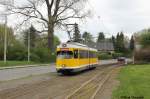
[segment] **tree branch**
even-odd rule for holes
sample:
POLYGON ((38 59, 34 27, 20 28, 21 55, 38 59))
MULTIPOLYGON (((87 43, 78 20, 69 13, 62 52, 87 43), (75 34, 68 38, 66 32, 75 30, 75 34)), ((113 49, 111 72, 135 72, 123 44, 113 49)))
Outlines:
POLYGON ((17 13, 28 17, 33 18, 40 19, 48 23, 48 20, 43 17, 42 13, 33 6, 34 7, 23 7, 13 8, 15 9, 13 10, 10 11, 14 13, 10 13, 13 14, 17 14, 17 13), (36 11, 40 16, 39 18, 37 14, 36 16, 36 11), (18 11, 17 10, 21 10, 22 11, 18 11), (34 13, 33 15, 31 14, 34 13), (15 10, 17 11, 15 11, 14 10, 15 10))
POLYGON ((58 12, 59 8, 59 5, 61 0, 57 0, 55 4, 55 7, 53 16, 56 16, 58 12))
POLYGON ((54 0, 51 1, 51 5, 49 1, 50 0, 45 0, 47 7, 48 15, 51 15, 51 8, 53 4, 54 0))

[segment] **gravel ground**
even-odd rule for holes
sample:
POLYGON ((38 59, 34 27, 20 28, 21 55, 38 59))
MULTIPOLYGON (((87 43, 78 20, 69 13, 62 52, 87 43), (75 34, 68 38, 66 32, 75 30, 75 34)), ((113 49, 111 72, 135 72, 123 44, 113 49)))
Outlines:
POLYGON ((101 90, 99 90, 95 97, 95 99, 112 99, 111 95, 112 97, 112 91, 115 90, 115 87, 116 89, 119 84, 119 81, 117 80, 117 76, 121 68, 120 66, 119 68, 118 68, 114 71, 112 73, 107 82, 102 86, 101 90))
MULTIPOLYGON (((79 74, 68 76, 59 75, 56 73, 50 73, 42 75, 36 76, 32 76, 22 79, 14 80, 5 82, 1 82, 0 85, 0 99, 65 99, 66 95, 67 96, 82 85, 85 82, 90 79, 98 73, 102 72, 103 71, 108 67, 110 66, 101 66, 95 69, 96 70, 85 71, 79 74)), ((97 98, 100 99, 104 99, 102 98, 97 98)), ((101 96, 97 96, 95 97, 99 97, 101 96)), ((111 82, 110 80, 109 82, 111 82)), ((87 92, 86 94, 88 94, 87 92)))
MULTIPOLYGON (((17 79, 24 77, 30 76, 33 75, 38 75, 52 72, 56 72, 55 64, 49 64, 49 66, 43 66, 29 67, 21 68, 7 69, 3 69, 1 70, 0 68, 0 81, 4 81, 8 80, 17 79)), ((101 60, 100 59, 99 64, 102 65, 108 64, 115 63, 118 61, 113 59, 111 60, 101 60)))

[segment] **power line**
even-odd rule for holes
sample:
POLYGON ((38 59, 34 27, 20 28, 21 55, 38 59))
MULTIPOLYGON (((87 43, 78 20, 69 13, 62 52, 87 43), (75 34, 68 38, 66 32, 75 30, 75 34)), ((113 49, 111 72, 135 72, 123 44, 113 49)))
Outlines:
POLYGON ((91 6, 91 4, 88 0, 87 2, 90 7, 91 9, 92 7, 92 10, 95 14, 96 12, 94 8, 92 4, 91 6))
POLYGON ((111 35, 110 34, 110 31, 109 30, 104 24, 103 20, 101 20, 101 22, 103 26, 107 32, 107 34, 111 35))
POLYGON ((92 7, 92 10, 97 18, 101 21, 102 25, 104 28, 105 31, 106 29, 107 33, 107 34, 111 35, 109 30, 104 24, 104 23, 102 19, 100 19, 101 17, 99 14, 98 16, 94 8, 88 0, 88 6, 89 5, 91 9, 92 7))

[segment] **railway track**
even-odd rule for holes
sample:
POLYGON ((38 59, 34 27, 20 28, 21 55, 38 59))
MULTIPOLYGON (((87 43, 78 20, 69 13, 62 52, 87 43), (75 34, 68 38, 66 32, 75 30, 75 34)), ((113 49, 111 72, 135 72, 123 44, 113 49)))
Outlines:
POLYGON ((103 71, 101 71, 93 77, 84 83, 78 88, 75 90, 64 99, 95 99, 95 97, 97 94, 102 88, 102 87, 109 78, 114 70, 119 66, 119 65, 117 66, 113 66, 109 67, 103 71))
POLYGON ((72 76, 61 76, 56 74, 52 76, 52 78, 47 80, 47 79, 42 80, 42 81, 21 85, 13 88, 0 91, 0 99, 93 99, 98 96, 97 92, 99 93, 101 89, 101 88, 107 79, 109 79, 109 75, 107 78, 106 75, 110 72, 116 68, 116 64, 110 64, 112 65, 104 66, 99 66, 94 70, 72 76), (70 93, 69 95, 67 94, 70 93))

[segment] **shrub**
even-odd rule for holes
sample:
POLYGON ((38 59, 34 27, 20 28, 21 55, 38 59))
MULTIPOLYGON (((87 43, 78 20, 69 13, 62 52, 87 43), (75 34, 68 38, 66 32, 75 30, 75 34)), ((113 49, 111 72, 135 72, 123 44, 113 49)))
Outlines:
POLYGON ((99 53, 98 55, 98 59, 102 60, 107 59, 112 59, 112 55, 108 53, 99 53))
POLYGON ((150 48, 145 48, 143 49, 142 49, 138 51, 136 51, 134 55, 135 55, 135 62, 138 63, 149 63, 150 61, 150 48))
POLYGON ((34 53, 31 53, 31 61, 38 62, 40 62, 40 57, 34 53))
POLYGON ((7 58, 9 60, 21 60, 19 61, 23 60, 26 60, 27 58, 27 51, 25 47, 23 46, 18 46, 20 45, 16 46, 8 47, 7 58))
POLYGON ((52 54, 51 53, 49 49, 47 48, 34 48, 32 51, 33 56, 32 59, 32 60, 42 62, 54 62, 56 57, 55 53, 54 55, 52 54), (35 58, 35 59, 34 60, 34 58, 35 58))
POLYGON ((3 58, 4 52, 3 44, 0 44, 0 60, 4 59, 3 58))
POLYGON ((118 58, 119 57, 123 57, 125 55, 122 53, 113 53, 112 55, 114 59, 118 58))
POLYGON ((142 33, 140 38, 140 42, 143 47, 149 47, 150 45, 150 31, 144 33, 142 33))
MULTIPOLYGON (((55 53, 53 54, 51 54, 50 50, 48 48, 44 48, 40 47, 42 48, 31 48, 30 55, 31 55, 30 57, 31 61, 42 63, 46 63, 49 62, 49 63, 51 62, 55 62, 56 57, 55 53)), ((7 54, 7 58, 8 60, 23 61, 27 61, 28 57, 28 55, 27 48, 24 46, 20 45, 16 45, 14 46, 9 46, 8 49, 7 54)), ((1 59, 3 58, 3 54, 1 51, 2 55, 1 59)))

